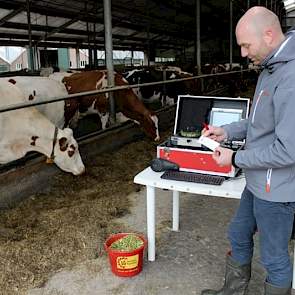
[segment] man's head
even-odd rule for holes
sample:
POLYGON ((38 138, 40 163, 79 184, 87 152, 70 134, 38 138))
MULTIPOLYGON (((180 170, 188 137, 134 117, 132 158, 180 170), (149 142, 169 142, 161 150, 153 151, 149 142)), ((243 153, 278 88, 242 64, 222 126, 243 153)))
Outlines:
POLYGON ((241 47, 241 55, 244 57, 248 57, 253 63, 257 65, 261 63, 267 56, 270 52, 276 48, 283 42, 285 38, 281 28, 280 23, 277 16, 271 11, 264 7, 256 6, 249 9, 241 18, 238 23, 236 27, 236 36, 238 45, 241 47))

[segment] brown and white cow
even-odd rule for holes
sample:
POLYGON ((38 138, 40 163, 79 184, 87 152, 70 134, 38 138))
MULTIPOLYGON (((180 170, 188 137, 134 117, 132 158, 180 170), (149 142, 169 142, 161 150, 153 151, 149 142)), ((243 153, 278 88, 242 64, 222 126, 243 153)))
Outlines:
MULTIPOLYGON (((158 128, 158 118, 153 112, 149 111, 133 92, 130 88, 125 90, 115 91, 114 96, 118 112, 122 112, 125 116, 139 123, 147 135, 155 141, 160 140, 158 128)), ((107 85, 107 71, 101 71, 96 70, 78 73, 75 73, 70 76, 64 77, 63 82, 67 89, 69 94, 71 94, 105 88, 107 85)), ((83 97, 77 100, 72 99, 66 102, 66 113, 69 114, 69 118, 66 118, 66 122, 76 113, 78 108, 80 114, 91 111, 101 113, 99 114, 109 113, 108 108, 109 104, 108 99, 108 94, 97 94, 94 95, 83 97)), ((115 76, 115 86, 128 85, 128 82, 120 75, 116 73, 115 76)))
MULTIPOLYGON (((48 78, 49 77, 13 76, 15 77, 0 78, 0 80, 6 80, 13 84, 21 90, 27 101, 31 101, 34 102, 47 100, 51 98, 68 95, 67 91, 65 87, 62 83, 48 78)), ((36 108, 49 119, 55 125, 60 128, 67 127, 68 123, 65 127, 65 101, 61 101, 53 103, 40 105, 36 106, 36 108)))
MULTIPOLYGON (((81 174, 86 170, 80 156, 77 143, 73 137, 72 129, 66 128, 62 130, 57 127, 34 107, 31 107, 0 113, 0 163, 3 164, 21 158, 31 151, 35 151, 43 154, 55 162, 58 167, 67 172, 77 175, 81 174)), ((17 86, 1 78, 0 83, 0 106, 2 107, 27 101, 24 94, 17 86)))
MULTIPOLYGON (((65 108, 65 125, 69 124, 73 119, 78 112, 80 116, 82 115, 96 113, 99 115, 101 121, 102 129, 105 129, 109 119, 108 102, 108 94, 95 94, 81 97, 77 99, 70 99, 66 101, 65 108)), ((87 72, 74 73, 69 76, 67 72, 66 74, 62 81, 65 86, 67 90, 68 94, 72 94, 101 89, 107 87, 107 80, 106 73, 101 71, 91 71, 87 72)), ((60 78, 61 73, 58 73, 60 78)))
MULTIPOLYGON (((114 91, 114 95, 115 101, 119 111, 120 111, 127 117, 139 123, 142 127, 146 134, 156 141, 160 140, 159 130, 158 125, 158 119, 155 113, 147 109, 141 100, 138 99, 138 98, 130 88, 125 90, 114 91)), ((128 82, 120 75, 116 73, 115 76, 115 85, 117 86, 128 85, 128 82)))

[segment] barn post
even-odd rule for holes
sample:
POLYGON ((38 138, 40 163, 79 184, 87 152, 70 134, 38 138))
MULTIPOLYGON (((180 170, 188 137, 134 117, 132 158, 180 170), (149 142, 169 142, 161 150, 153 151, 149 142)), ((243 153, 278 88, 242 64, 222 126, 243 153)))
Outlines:
POLYGON ((150 24, 151 26, 149 11, 149 0, 145 0, 145 6, 146 14, 148 21, 146 29, 147 47, 147 56, 146 54, 147 62, 147 66, 150 67, 151 65, 151 52, 152 48, 151 48, 150 31, 150 24))
MULTIPOLYGON (((195 59, 197 67, 197 74, 200 75, 202 74, 201 67, 201 48, 200 29, 200 0, 195 0, 195 28, 196 32, 195 43, 195 59)), ((202 78, 201 80, 201 90, 202 94, 204 90, 204 82, 202 78)))
POLYGON ((26 0, 27 17, 28 27, 29 46, 29 59, 28 64, 29 62, 29 67, 31 70, 35 70, 35 63, 33 50, 32 43, 32 36, 31 23, 30 6, 30 0, 26 0))
POLYGON ((133 67, 134 63, 134 50, 132 47, 131 52, 131 67, 133 67))
POLYGON ((76 68, 79 69, 80 67, 80 50, 78 46, 76 48, 76 68))
POLYGON ((229 38, 230 46, 230 54, 229 58, 230 62, 230 70, 232 69, 233 57, 233 5, 232 0, 229 0, 230 10, 230 34, 229 38))
MULTIPOLYGON (((112 87, 115 85, 114 80, 113 54, 112 33, 112 29, 111 8, 111 0, 104 0, 104 15, 105 37, 105 44, 106 62, 106 66, 108 74, 107 73, 108 83, 108 87, 112 87)), ((110 113, 110 117, 111 123, 116 122, 115 105, 114 96, 112 92, 109 93, 110 113)))
MULTIPOLYGON (((166 105, 166 98, 167 94, 166 96, 167 91, 166 88, 166 84, 163 84, 162 87, 162 99, 161 97, 162 102, 162 106, 165 105, 166 105)), ((166 81, 167 79, 166 67, 164 67, 163 72, 163 81, 166 81)))
POLYGON ((198 75, 202 74, 201 73, 201 49, 200 32, 200 0, 196 0, 196 61, 198 69, 198 75))

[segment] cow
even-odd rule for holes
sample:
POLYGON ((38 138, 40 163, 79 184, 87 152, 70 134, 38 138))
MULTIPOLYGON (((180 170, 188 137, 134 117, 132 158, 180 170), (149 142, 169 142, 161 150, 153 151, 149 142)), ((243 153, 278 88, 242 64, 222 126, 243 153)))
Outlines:
MULTIPOLYGON (((147 109, 141 100, 138 99, 138 98, 130 88, 125 90, 114 91, 114 97, 118 111, 122 112, 125 116, 139 123, 148 136, 149 136, 155 141, 159 141, 160 139, 158 124, 158 119, 155 113, 147 109)), ((115 86, 121 86, 128 85, 128 82, 120 75, 117 72, 115 75, 115 86)))
MULTIPOLYGON (((196 95, 201 94, 200 92, 201 88, 198 80, 193 79, 179 82, 164 84, 166 85, 159 85, 145 86, 137 88, 133 88, 134 93, 145 103, 151 103, 155 101, 160 101, 162 106, 167 105, 172 105, 176 102, 178 95, 183 95, 187 94, 196 95)), ((172 80, 184 78, 188 78, 193 76, 191 73, 184 72, 178 67, 160 67, 156 68, 147 68, 137 69, 123 73, 123 75, 128 82, 133 85, 147 83, 163 81, 164 73, 164 69, 166 72, 166 80, 172 80)))
MULTIPOLYGON (((74 74, 72 73, 65 73, 63 74, 58 72, 53 75, 56 79, 45 77, 13 76, 15 77, 2 78, 16 85, 24 94, 27 100, 36 102, 39 101, 49 100, 50 98, 66 96, 68 95, 68 91, 64 84, 60 81, 64 76, 74 74)), ((79 106, 78 99, 69 99, 69 100, 35 106, 36 108, 54 123, 57 127, 62 128, 68 127, 75 128, 77 124, 80 115, 78 107, 73 108, 73 105, 79 106)), ((103 114, 99 113, 102 120, 102 125, 104 129, 108 119, 108 114, 104 120, 106 112, 107 101, 103 99, 100 102, 100 108, 103 109, 103 114)), ((88 97, 79 98, 82 101, 86 101, 88 97)))
MULTIPOLYGON (((57 128, 53 123, 34 107, 21 109, 0 113, 0 164, 4 164, 21 158, 31 151, 35 151, 44 154, 56 164, 61 170, 77 175, 84 173, 85 168, 79 153, 78 145, 73 136, 72 130, 68 128, 62 129, 57 128)), ((24 103, 26 99, 22 91, 14 84, 3 79, 0 79, 0 106, 3 107, 19 103, 24 103)))
MULTIPOLYGON (((160 138, 158 128, 158 119, 154 112, 149 111, 133 92, 130 88, 125 90, 114 91, 114 99, 117 107, 117 111, 123 113, 123 115, 135 121, 140 124, 146 134, 151 138, 157 142, 160 138)), ((107 88, 107 71, 99 70, 93 70, 79 73, 75 73, 69 76, 63 78, 62 82, 63 82, 67 89, 69 94, 77 93, 99 89, 107 88)), ((69 117, 73 116, 77 111, 81 114, 91 111, 92 112, 96 112, 103 114, 107 117, 109 113, 108 108, 109 104, 108 93, 102 93, 100 94, 84 96, 77 100, 72 99, 66 102, 66 107, 69 117)), ((128 85, 128 83, 122 76, 115 72, 115 85, 117 86, 128 85)))
MULTIPOLYGON (((128 81, 128 83, 132 85, 137 84, 149 83, 162 80, 162 75, 155 75, 156 73, 151 74, 151 70, 142 68, 143 69, 136 69, 126 72, 122 74, 124 78, 128 81)), ((162 86, 160 85, 156 85, 152 86, 148 86, 136 88, 132 88, 132 89, 139 99, 147 103, 151 103, 155 101, 159 101, 161 97, 161 92, 162 86)))
MULTIPOLYGON (((1 78, 9 81, 22 90, 25 96, 28 101, 38 101, 47 100, 53 97, 65 96, 77 93, 104 88, 107 86, 107 71, 90 71, 77 73, 58 72, 53 74, 49 77, 29 77, 21 76, 17 77, 1 78)), ((84 96, 77 99, 74 98, 63 101, 37 106, 38 109, 44 114, 56 125, 61 128, 66 127, 76 127, 78 118, 87 113, 97 113, 100 117, 102 129, 105 129, 108 122, 109 114, 109 106, 108 93, 103 94, 99 94, 84 96)), ((159 140, 158 123, 157 118, 154 113, 147 110, 143 104, 139 106, 132 90, 128 89, 120 92, 114 96, 119 102, 123 114, 133 120, 138 122, 143 128, 147 135, 154 139, 159 140), (122 99, 119 95, 123 95, 126 102, 122 103, 122 99)), ((116 81, 117 85, 128 85, 127 81, 122 82, 122 77, 117 75, 116 81)))
MULTIPOLYGON (((70 99, 66 101, 65 110, 65 123, 67 124, 75 117, 77 113, 81 116, 82 115, 97 113, 100 117, 102 129, 106 128, 109 118, 109 113, 108 108, 109 104, 108 99, 108 93, 104 94, 100 94, 90 95, 84 96, 77 99, 70 99)), ((88 72, 66 73, 62 79, 62 83, 64 84, 68 94, 74 94, 89 91, 102 89, 107 87, 107 77, 105 72, 99 71, 86 71, 88 72)), ((51 79, 61 78, 62 73, 57 73, 55 77, 51 76, 51 79)))
MULTIPOLYGON (((53 97, 66 96, 68 95, 67 91, 64 85, 61 83, 48 78, 49 77, 41 77, 19 76, 12 76, 14 77, 0 78, 0 80, 6 80, 14 85, 20 89, 23 93, 27 101, 35 102, 40 101, 48 100, 53 97)), ((65 123, 65 101, 60 101, 53 103, 40 105, 36 106, 39 111, 52 121, 53 124, 60 128, 68 127, 70 125, 65 123)))

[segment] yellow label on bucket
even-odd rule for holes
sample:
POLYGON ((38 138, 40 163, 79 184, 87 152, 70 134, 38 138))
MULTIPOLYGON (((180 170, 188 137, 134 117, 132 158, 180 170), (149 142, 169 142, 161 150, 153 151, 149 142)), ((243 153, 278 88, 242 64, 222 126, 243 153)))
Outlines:
POLYGON ((121 256, 117 257, 117 261, 116 259, 117 265, 117 269, 132 269, 137 267, 138 265, 139 255, 137 254, 138 255, 128 256, 121 256))

